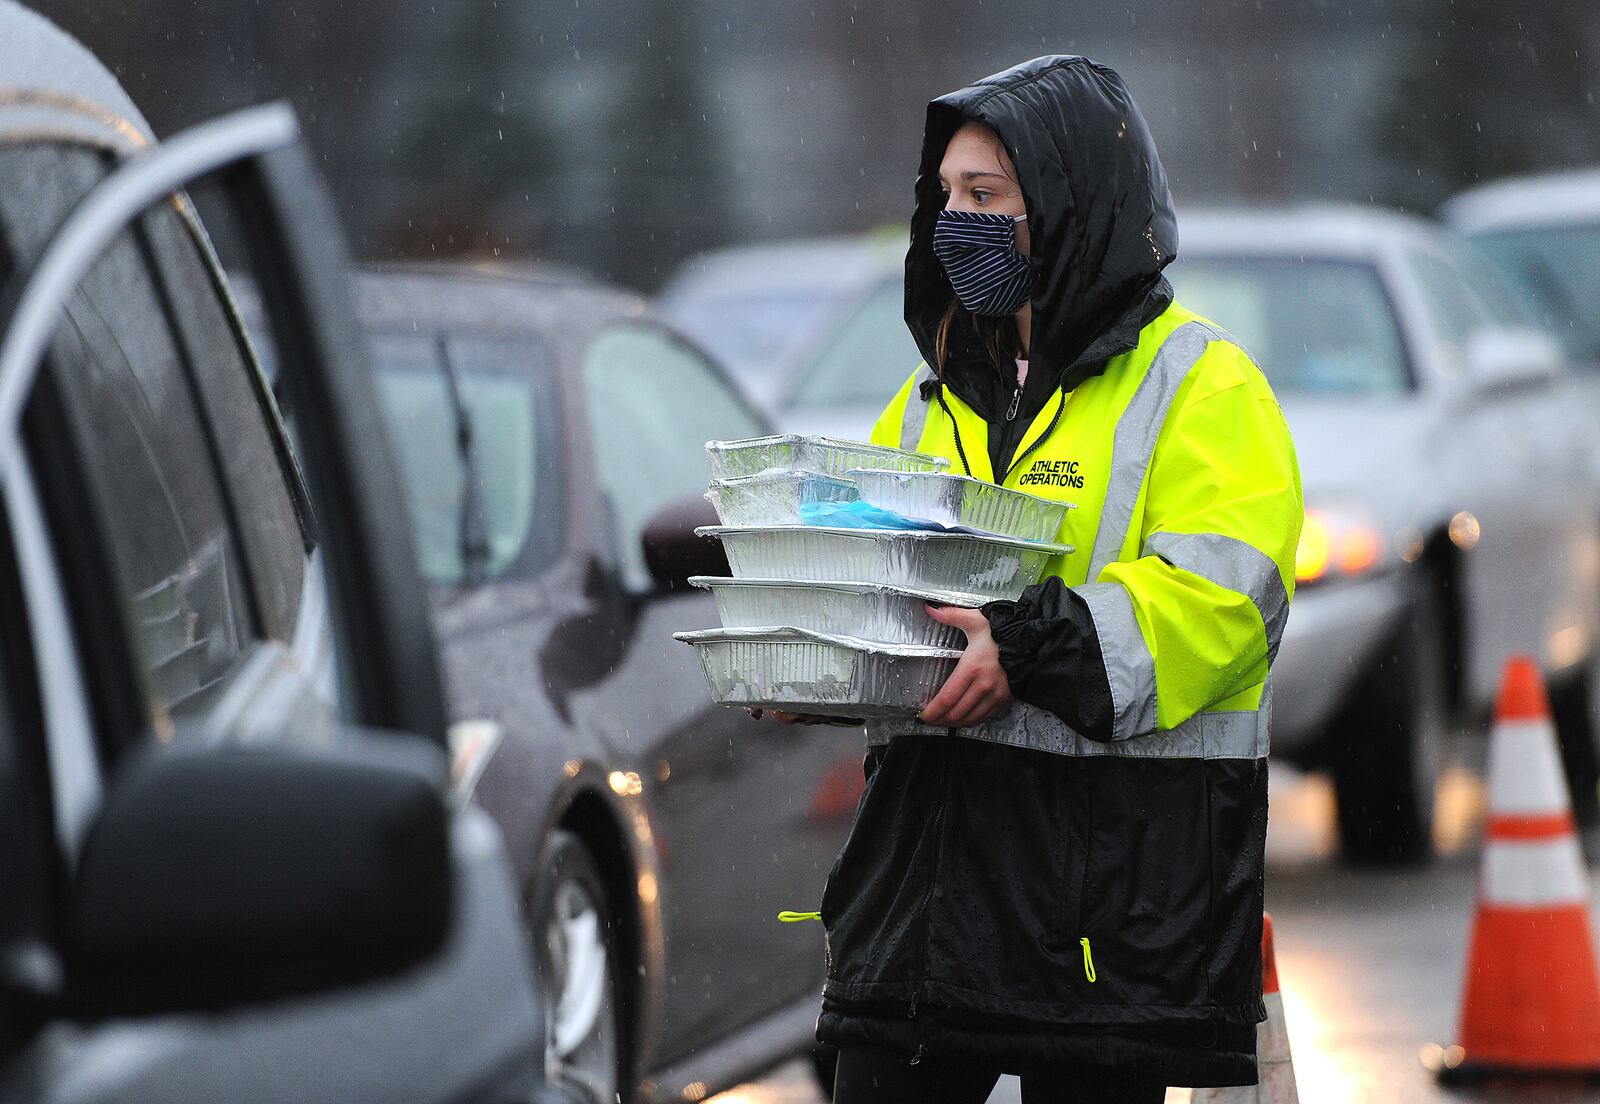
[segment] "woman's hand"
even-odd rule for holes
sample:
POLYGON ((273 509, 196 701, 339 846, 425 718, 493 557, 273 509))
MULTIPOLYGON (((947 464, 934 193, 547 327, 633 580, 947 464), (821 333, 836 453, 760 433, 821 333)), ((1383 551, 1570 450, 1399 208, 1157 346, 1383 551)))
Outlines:
POLYGON ((991 635, 988 619, 980 610, 953 606, 930 606, 926 607, 930 616, 941 623, 962 629, 967 638, 967 647, 956 668, 934 699, 923 710, 919 719, 924 724, 940 727, 963 727, 981 723, 1005 709, 1013 700, 1007 677, 999 661, 999 650, 991 635))

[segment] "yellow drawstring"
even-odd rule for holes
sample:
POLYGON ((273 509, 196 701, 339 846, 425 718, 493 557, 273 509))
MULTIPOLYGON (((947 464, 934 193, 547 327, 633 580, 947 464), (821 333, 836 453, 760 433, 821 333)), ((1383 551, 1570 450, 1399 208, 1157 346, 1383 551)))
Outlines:
POLYGON ((1083 936, 1080 940, 1083 950, 1083 960, 1084 970, 1087 980, 1091 983, 1096 982, 1096 974, 1091 951, 1090 940, 1083 936))
POLYGON ((778 914, 778 921, 787 923, 815 920, 819 922, 822 918, 820 912, 803 912, 783 911, 778 914))

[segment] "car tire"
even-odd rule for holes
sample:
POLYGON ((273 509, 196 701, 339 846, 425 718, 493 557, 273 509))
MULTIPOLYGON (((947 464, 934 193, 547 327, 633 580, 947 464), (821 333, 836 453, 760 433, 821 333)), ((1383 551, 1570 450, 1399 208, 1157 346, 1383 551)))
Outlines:
POLYGON ((1432 579, 1420 578, 1408 617, 1340 716, 1330 734, 1339 841, 1345 861, 1362 865, 1424 862, 1432 855, 1434 798, 1451 724, 1447 665, 1449 657, 1440 593, 1432 579))
POLYGON ((1597 747, 1597 737, 1600 733, 1597 712, 1600 708, 1600 655, 1591 658, 1574 673, 1554 683, 1551 688, 1551 705, 1575 822, 1582 828, 1591 828, 1600 823, 1600 751, 1597 747))
POLYGON ((618 993, 616 921, 598 869, 585 843, 574 833, 557 829, 548 840, 539 877, 528 895, 529 930, 545 1012, 546 1032, 546 1069, 550 1080, 564 1090, 564 1098, 585 1104, 609 1104, 632 1097, 623 1086, 623 1021, 618 993))
POLYGON ((818 1044, 811 1049, 809 1057, 820 1090, 825 1099, 831 1101, 833 1097, 839 1057, 837 1047, 825 1044, 818 1044))

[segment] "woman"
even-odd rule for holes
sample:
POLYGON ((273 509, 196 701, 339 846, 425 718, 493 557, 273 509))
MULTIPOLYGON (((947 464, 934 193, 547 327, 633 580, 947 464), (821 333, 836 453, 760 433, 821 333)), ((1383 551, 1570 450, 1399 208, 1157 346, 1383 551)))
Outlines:
POLYGON ((907 265, 906 320, 926 359, 880 417, 873 441, 949 457, 956 472, 1076 503, 1060 536, 1075 550, 1052 561, 1049 577, 1016 601, 930 611, 968 635, 963 660, 919 720, 869 725, 866 791, 821 905, 831 957, 817 1037, 840 1048, 836 1101, 983 1101, 1000 1072, 1020 1073, 1025 1101, 1158 1102, 1167 1085, 1253 1084, 1255 1023, 1263 1017, 1259 953, 1266 804, 1267 672, 1286 618, 1302 511, 1298 470, 1282 415, 1259 369, 1220 329, 1177 305, 1162 271, 1176 252, 1176 225, 1163 173, 1145 123, 1116 73, 1081 57, 1035 59, 930 104, 907 265))

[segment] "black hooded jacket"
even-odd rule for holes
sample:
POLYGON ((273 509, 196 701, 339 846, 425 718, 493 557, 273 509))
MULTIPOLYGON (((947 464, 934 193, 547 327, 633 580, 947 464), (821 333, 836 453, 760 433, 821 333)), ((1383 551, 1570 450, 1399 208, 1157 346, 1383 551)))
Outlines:
MULTIPOLYGON (((998 1060, 1015 1070, 1057 1060, 1118 1065, 1180 1085, 1254 1084, 1254 1025, 1264 1013, 1260 998, 1261 867, 1265 828, 1265 760, 1162 760, 1112 756, 1080 758, 952 736, 903 735, 869 751, 867 783, 850 838, 829 878, 820 910, 829 932, 830 965, 817 1037, 825 1042, 998 1060), (1120 965, 1095 974, 1086 937, 1092 935, 1120 965)), ((934 365, 937 331, 954 293, 930 245, 943 198, 937 172, 950 138, 966 120, 983 121, 998 134, 1017 169, 1028 215, 1034 273, 1030 370, 1014 421, 1005 417, 1016 387, 990 358, 969 315, 958 313, 941 378, 926 384, 924 398, 939 403, 946 388, 989 421, 992 469, 1001 476, 1032 417, 1138 343, 1140 330, 1172 302, 1162 270, 1177 251, 1176 223, 1162 168, 1144 121, 1117 73, 1082 57, 1051 56, 1025 63, 930 103, 906 271, 906 320, 928 363, 934 365)), ((1110 692, 1092 620, 1078 595, 1055 579, 986 608, 1015 697, 1052 713, 1091 740, 1110 739, 1110 692)))

